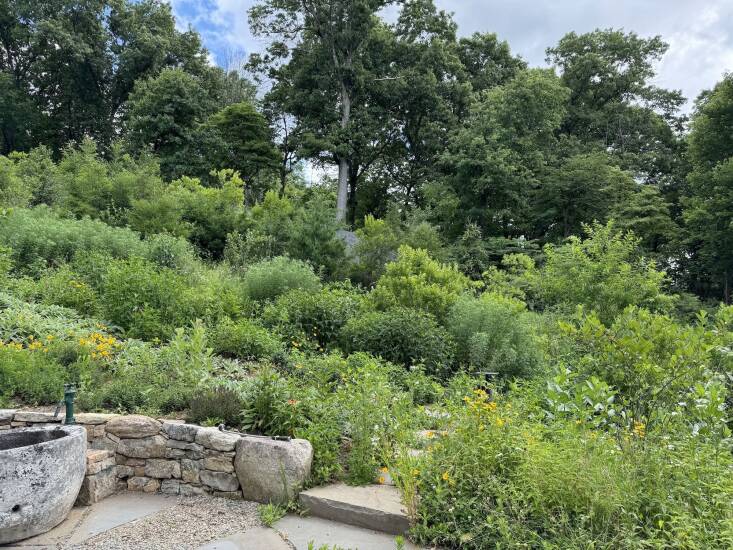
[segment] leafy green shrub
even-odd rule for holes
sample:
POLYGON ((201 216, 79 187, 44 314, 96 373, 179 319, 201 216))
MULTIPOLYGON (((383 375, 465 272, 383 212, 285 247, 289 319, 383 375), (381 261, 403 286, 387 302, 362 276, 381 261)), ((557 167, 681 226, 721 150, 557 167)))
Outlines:
POLYGON ((4 207, 24 207, 28 205, 32 198, 33 190, 20 176, 16 163, 12 157, 0 156, 0 204, 4 207))
POLYGON ((44 340, 50 335, 57 339, 64 338, 72 338, 87 334, 99 329, 99 323, 93 319, 83 318, 74 310, 53 305, 33 304, 27 303, 7 294, 0 293, 0 341, 27 341, 32 337, 37 340, 44 340))
POLYGON ((439 320, 444 319, 452 305, 469 286, 469 280, 453 266, 439 263, 432 259, 425 250, 416 250, 406 246, 400 246, 396 260, 387 265, 385 274, 381 277, 370 296, 377 308, 384 309, 401 306, 429 312, 439 320))
POLYGON ((394 363, 408 366, 421 363, 425 365, 427 372, 433 374, 445 374, 452 368, 453 352, 453 344, 450 336, 429 314, 405 308, 397 308, 384 312, 372 312, 353 318, 343 327, 341 338, 342 346, 346 352, 366 351, 394 363))
POLYGON ((184 239, 164 234, 159 234, 150 237, 144 241, 145 245, 145 258, 158 266, 171 269, 178 272, 183 273, 189 272, 195 267, 197 260, 196 254, 189 242, 184 239))
POLYGON ((300 340, 307 338, 316 342, 319 347, 324 348, 335 343, 343 326, 358 313, 363 297, 354 289, 347 285, 329 286, 317 292, 299 289, 291 291, 279 297, 274 304, 267 306, 263 313, 263 323, 275 328, 291 340, 300 340))
POLYGON ((453 306, 448 317, 446 325, 456 344, 456 354, 458 361, 474 369, 496 372, 505 377, 525 375, 533 371, 540 361, 541 355, 529 316, 522 302, 493 293, 485 293, 479 299, 464 295, 453 306))
POLYGON ((205 251, 214 258, 219 259, 223 253, 227 235, 238 228, 243 215, 244 193, 244 183, 236 172, 229 170, 222 170, 215 173, 217 180, 216 187, 204 187, 196 180, 184 177, 171 184, 172 190, 184 206, 184 219, 191 227, 189 238, 198 248, 205 251))
POLYGON ((248 230, 245 234, 234 232, 227 235, 226 244, 223 253, 224 260, 234 269, 244 271, 249 265, 263 260, 270 259, 277 255, 276 252, 279 248, 276 238, 271 235, 264 234, 254 230, 248 230))
POLYGON ((348 482, 355 484, 366 484, 375 482, 379 465, 384 464, 385 458, 393 455, 393 445, 398 433, 406 431, 403 423, 410 423, 412 402, 408 395, 397 391, 390 381, 390 370, 372 357, 365 354, 357 354, 347 359, 343 383, 339 386, 335 399, 341 408, 345 425, 345 434, 349 439, 349 453, 347 459, 348 482))
POLYGON ((243 393, 244 407, 242 413, 242 426, 245 430, 270 435, 293 435, 297 420, 296 401, 292 395, 292 389, 287 380, 268 366, 260 370, 243 393))
POLYGON ((272 300, 293 289, 301 289, 314 292, 320 288, 320 280, 309 265, 301 261, 280 256, 269 260, 265 260, 251 266, 244 275, 243 279, 247 295, 256 301, 272 300))
POLYGON ((714 376, 711 352, 714 346, 703 326, 681 326, 669 317, 630 306, 607 328, 595 314, 582 316, 574 323, 561 323, 560 327, 563 334, 571 338, 571 349, 568 358, 581 374, 595 376, 617 389, 620 400, 618 406, 626 409, 631 418, 651 424, 656 421, 667 421, 670 414, 678 415, 684 410, 695 406, 687 398, 688 391, 698 383, 710 381, 714 376))
POLYGON ((98 310, 98 296, 94 289, 84 281, 68 266, 62 266, 57 270, 46 273, 39 281, 37 285, 44 303, 57 305, 73 309, 82 314, 94 317, 98 310))
POLYGON ((571 307, 582 305, 595 312, 603 322, 608 324, 630 304, 662 312, 670 310, 673 299, 662 292, 666 279, 665 273, 656 270, 654 263, 639 255, 639 239, 631 233, 621 234, 614 230, 613 222, 604 225, 597 224, 586 228, 587 236, 584 240, 572 236, 567 244, 557 247, 548 245, 545 249, 546 261, 538 280, 540 295, 547 304, 571 307))
POLYGON ((190 399, 189 406, 189 411, 187 417, 189 422, 201 424, 210 419, 217 419, 228 426, 239 426, 241 421, 241 413, 243 405, 242 401, 238 393, 231 389, 224 387, 217 387, 210 389, 206 389, 197 393, 190 399))
POLYGON ((168 345, 156 347, 140 341, 128 340, 114 356, 104 363, 104 367, 91 370, 85 375, 79 397, 81 407, 87 409, 104 409, 128 412, 147 412, 154 414, 185 410, 200 386, 210 379, 212 372, 211 350, 207 347, 206 332, 201 322, 194 322, 189 329, 176 329, 168 345))
POLYGON ((420 495, 413 532, 421 542, 454 548, 540 547, 565 548, 638 548, 647 547, 680 548, 724 548, 730 545, 733 518, 724 502, 733 495, 733 482, 715 483, 715 479, 733 463, 728 453, 721 459, 716 449, 691 437, 671 444, 669 436, 653 442, 641 429, 610 434, 575 423, 558 422, 549 427, 534 422, 532 404, 518 401, 493 400, 478 390, 464 399, 465 403, 451 408, 451 423, 438 442, 430 444, 428 452, 402 468, 397 477, 412 483, 420 495))
POLYGON ((254 322, 246 319, 241 319, 235 322, 228 318, 225 318, 211 330, 211 344, 214 352, 246 360, 268 359, 283 351, 283 343, 279 338, 265 328, 260 326, 254 322))
POLYGON ((159 270, 151 263, 141 259, 135 258, 125 261, 118 261, 111 265, 107 274, 102 296, 105 317, 115 324, 124 328, 129 337, 151 340, 155 338, 166 339, 172 334, 174 328, 185 325, 193 316, 187 309, 186 293, 188 286, 182 276, 168 269, 159 270))
POLYGON ((399 236, 385 220, 379 220, 368 214, 364 219, 364 224, 362 228, 357 229, 355 233, 358 240, 351 251, 352 261, 352 279, 368 286, 374 285, 384 272, 386 264, 396 256, 396 251, 399 245, 399 236))
POLYGON ((342 272, 345 255, 345 245, 337 233, 341 224, 336 220, 335 211, 329 200, 324 200, 324 197, 317 196, 305 202, 298 210, 290 230, 287 247, 288 255, 309 262, 319 270, 323 269, 327 275, 331 275, 342 272))
POLYGON ((79 251, 104 253, 114 258, 126 258, 133 255, 143 255, 144 246, 137 233, 123 228, 113 228, 100 221, 85 219, 77 220, 61 218, 46 207, 40 206, 33 209, 14 209, 0 219, 0 243, 11 247, 13 251, 12 258, 16 273, 37 276, 48 266, 54 266, 70 262, 79 251))
POLYGON ((57 403, 63 393, 63 384, 70 382, 63 367, 49 358, 38 349, 33 351, 20 347, 19 349, 11 344, 0 344, 0 400, 16 399, 25 404, 32 404, 45 405, 57 403))

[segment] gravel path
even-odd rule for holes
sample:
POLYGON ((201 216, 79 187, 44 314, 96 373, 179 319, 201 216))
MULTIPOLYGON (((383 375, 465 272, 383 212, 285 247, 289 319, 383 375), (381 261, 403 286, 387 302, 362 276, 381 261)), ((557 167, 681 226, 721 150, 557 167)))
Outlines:
POLYGON ((203 496, 198 497, 182 497, 176 505, 94 536, 75 548, 87 550, 142 550, 195 549, 210 541, 217 540, 253 527, 262 525, 258 516, 256 503, 203 496))

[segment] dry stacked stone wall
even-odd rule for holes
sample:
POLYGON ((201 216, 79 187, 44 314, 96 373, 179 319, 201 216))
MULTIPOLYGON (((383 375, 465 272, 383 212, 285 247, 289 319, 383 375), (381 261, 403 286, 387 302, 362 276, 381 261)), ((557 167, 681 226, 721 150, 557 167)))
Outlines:
MULTIPOLYGON (((86 429, 89 450, 87 458, 87 475, 78 500, 78 504, 92 504, 116 490, 126 490, 186 495, 210 494, 231 499, 245 498, 264 502, 283 501, 293 497, 310 473, 313 449, 305 439, 284 442, 261 438, 245 437, 175 420, 155 419, 148 416, 78 413, 75 420, 86 429), (247 484, 243 491, 240 480, 247 484)), ((0 430, 60 423, 63 418, 44 412, 0 409, 0 430)))

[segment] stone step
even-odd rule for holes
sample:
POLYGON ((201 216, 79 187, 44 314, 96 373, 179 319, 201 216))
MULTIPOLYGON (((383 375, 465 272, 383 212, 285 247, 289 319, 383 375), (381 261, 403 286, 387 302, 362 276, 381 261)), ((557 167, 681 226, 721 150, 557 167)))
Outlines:
POLYGON ((299 499, 304 508, 313 516, 396 535, 404 534, 410 529, 409 521, 402 504, 399 490, 395 487, 390 485, 373 485, 358 487, 351 486, 339 483, 310 489, 300 493, 299 499))
MULTIPOLYGON (((419 550, 419 547, 408 541, 404 542, 402 546, 398 545, 393 535, 315 517, 304 517, 297 515, 287 515, 272 526, 297 550, 307 550, 325 547, 332 549, 385 550, 396 550, 400 548, 407 550, 419 550)), ((210 550, 230 550, 224 547, 210 550)), ((280 550, 278 546, 268 550, 280 550)), ((252 550, 252 546, 246 549, 252 550)))

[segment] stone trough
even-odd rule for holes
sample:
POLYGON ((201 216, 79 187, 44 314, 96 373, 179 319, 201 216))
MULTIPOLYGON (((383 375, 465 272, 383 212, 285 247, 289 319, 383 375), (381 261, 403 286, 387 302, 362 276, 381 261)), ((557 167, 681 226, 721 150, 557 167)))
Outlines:
POLYGON ((80 426, 51 426, 23 428, 0 432, 0 545, 20 540, 48 531, 65 519, 73 506, 85 475, 87 439, 85 430, 80 426))

